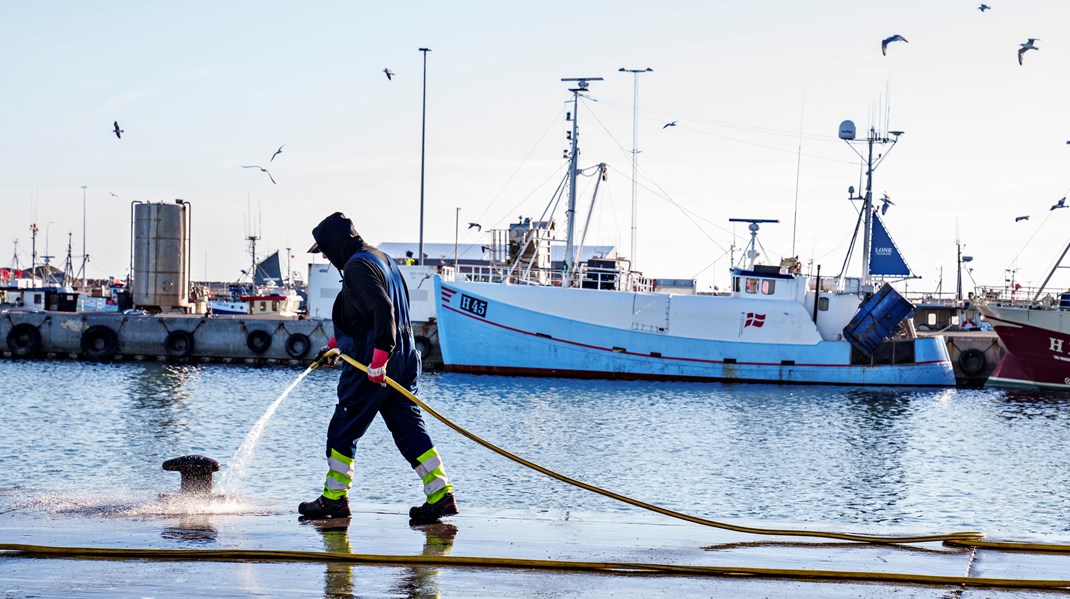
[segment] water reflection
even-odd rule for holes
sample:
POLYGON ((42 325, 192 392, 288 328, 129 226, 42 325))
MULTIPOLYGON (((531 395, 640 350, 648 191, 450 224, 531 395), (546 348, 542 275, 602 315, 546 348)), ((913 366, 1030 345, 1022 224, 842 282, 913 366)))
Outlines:
MULTIPOLYGON (((317 531, 321 534, 325 551, 335 553, 352 553, 348 532, 351 521, 351 517, 331 520, 301 520, 302 524, 307 524, 315 527, 317 531)), ((326 563, 324 585, 324 597, 333 598, 353 598, 353 566, 352 562, 330 561, 326 563)))
MULTIPOLYGON (((898 391, 874 389, 852 389, 845 394, 843 426, 837 427, 847 445, 842 475, 842 487, 851 510, 868 517, 898 513, 897 505, 906 497, 905 481, 908 475, 902 459, 910 440, 909 423, 911 412, 911 398, 898 391)), ((887 521, 899 521, 895 516, 887 521)))
MULTIPOLYGON (((438 568, 424 566, 418 567, 406 568, 397 590, 409 599, 440 599, 441 591, 439 578, 440 572, 438 568)), ((413 528, 421 531, 426 535, 422 555, 427 556, 441 556, 448 555, 452 549, 458 530, 454 525, 442 522, 413 528)))
MULTIPOLYGON (((394 590, 407 599, 437 599, 441 597, 440 572, 438 568, 426 566, 403 567, 403 575, 394 590)), ((301 520, 302 524, 312 525, 321 534, 325 551, 333 553, 353 553, 348 533, 351 517, 333 520, 301 520)), ((353 562, 329 561, 326 565, 324 584, 324 597, 335 598, 354 598, 353 562)), ((458 529, 450 523, 436 523, 412 528, 424 533, 425 537, 422 556, 446 556, 452 549, 458 529)))
POLYGON ((201 514, 182 515, 177 525, 164 528, 160 535, 163 539, 183 541, 190 544, 199 545, 214 544, 218 537, 218 532, 212 524, 211 518, 207 515, 201 514))
POLYGON ((1050 391, 1030 390, 1008 390, 1003 392, 1003 403, 1000 414, 1008 420, 1037 418, 1053 420, 1065 418, 1065 408, 1070 405, 1070 394, 1050 391))
POLYGON ((131 426, 138 430, 143 430, 156 439, 171 441, 189 428, 190 421, 188 404, 194 394, 193 387, 199 379, 202 366, 151 363, 138 365, 129 378, 130 384, 127 395, 129 399, 125 413, 131 426))

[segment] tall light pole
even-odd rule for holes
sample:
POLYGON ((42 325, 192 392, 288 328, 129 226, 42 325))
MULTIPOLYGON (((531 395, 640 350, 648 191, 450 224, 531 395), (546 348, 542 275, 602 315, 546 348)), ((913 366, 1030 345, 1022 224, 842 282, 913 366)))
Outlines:
POLYGON ((83 191, 83 247, 82 270, 83 279, 81 292, 84 292, 87 286, 87 282, 86 265, 88 257, 86 250, 86 192, 87 186, 83 185, 81 187, 83 191))
POLYGON ((636 69, 629 69, 622 67, 618 71, 633 73, 633 137, 632 160, 632 195, 631 218, 631 239, 630 256, 632 268, 636 266, 637 240, 637 160, 639 152, 637 146, 638 120, 638 96, 639 92, 638 77, 639 73, 652 72, 652 68, 636 69))
POLYGON ((423 53, 423 88, 422 111, 421 144, 420 194, 420 213, 419 236, 419 265, 424 266, 424 187, 426 132, 426 97, 427 65, 427 53, 431 50, 428 48, 419 48, 419 51, 423 53))

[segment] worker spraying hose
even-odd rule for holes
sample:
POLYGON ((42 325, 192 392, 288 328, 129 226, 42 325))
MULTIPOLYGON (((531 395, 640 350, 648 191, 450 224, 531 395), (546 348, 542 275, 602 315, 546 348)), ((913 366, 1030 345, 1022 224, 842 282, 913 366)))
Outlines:
POLYGON ((417 392, 417 382, 422 370, 421 357, 416 348, 409 316, 408 289, 393 259, 364 241, 349 218, 337 211, 328 216, 313 229, 314 243, 308 252, 322 254, 342 273, 343 285, 333 305, 334 336, 316 357, 314 364, 334 365, 339 351, 371 366, 365 372, 346 362, 342 365, 337 391, 338 403, 328 426, 326 452, 329 467, 321 497, 299 505, 298 512, 308 519, 340 518, 350 516, 348 496, 353 483, 356 445, 378 413, 382 416, 399 450, 422 481, 426 502, 410 509, 410 525, 428 524, 458 513, 455 499, 442 460, 426 430, 420 408, 399 391, 386 385, 387 376, 413 395, 417 392))

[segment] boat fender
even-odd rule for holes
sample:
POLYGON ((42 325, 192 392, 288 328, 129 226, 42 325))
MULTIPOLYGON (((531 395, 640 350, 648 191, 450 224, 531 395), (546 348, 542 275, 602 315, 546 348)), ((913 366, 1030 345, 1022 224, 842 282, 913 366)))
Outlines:
POLYGON ((285 348, 286 352, 291 358, 298 359, 304 358, 308 353, 311 348, 311 339, 306 335, 299 332, 289 335, 285 343, 285 348))
POLYGON ((90 361, 101 361, 111 359, 118 349, 118 337, 115 331, 106 325, 94 325, 87 328, 83 333, 80 340, 81 351, 90 361))
POLYGON ((164 346, 168 356, 175 358, 184 358, 189 356, 195 348, 195 341, 193 335, 189 331, 181 330, 176 330, 168 333, 164 341, 164 346))
POLYGON ((957 361, 962 372, 968 376, 975 376, 981 373, 985 368, 987 361, 984 353, 977 349, 967 349, 959 354, 957 361))
POLYGON ((40 332, 36 326, 28 323, 21 323, 13 326, 6 338, 7 346, 14 356, 19 357, 28 357, 38 352, 41 346, 41 337, 40 332))
POLYGON ((431 350, 431 343, 429 339, 423 336, 415 336, 414 343, 415 347, 422 357, 427 357, 431 350))
POLYGON ((261 354, 268 350, 272 342, 272 337, 270 333, 262 330, 254 330, 249 333, 247 337, 247 347, 253 352, 257 354, 261 354))

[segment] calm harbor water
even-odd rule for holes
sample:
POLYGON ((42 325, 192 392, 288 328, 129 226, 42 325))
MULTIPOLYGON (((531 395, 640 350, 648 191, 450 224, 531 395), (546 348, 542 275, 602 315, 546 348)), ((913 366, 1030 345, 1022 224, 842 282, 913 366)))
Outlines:
MULTIPOLYGON (((423 378, 419 396, 461 425, 508 450, 570 476, 642 500, 703 517, 741 523, 810 523, 833 529, 982 530, 990 534, 1066 534, 1070 529, 1070 396, 990 390, 883 390, 858 388, 589 381, 433 374, 423 378)), ((161 470, 163 460, 193 452, 212 456, 227 466, 253 426, 302 369, 150 363, 91 364, 74 361, 3 361, 0 373, 0 489, 23 497, 128 498, 177 490, 178 475, 161 470)), ((318 369, 294 387, 265 426, 232 491, 284 512, 319 494, 325 470, 324 431, 333 407, 337 371, 318 369)), ((431 433, 443 455, 462 507, 588 512, 631 511, 635 508, 560 483, 499 457, 429 418, 431 433)), ((380 419, 358 447, 354 501, 403 507, 421 501, 418 479, 399 455, 380 419)))

